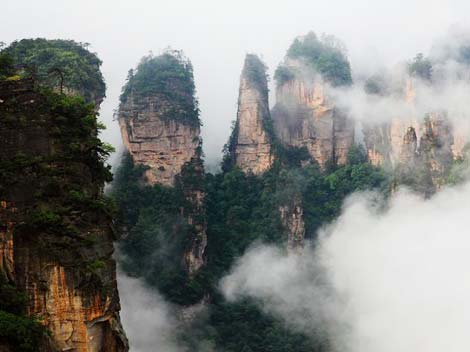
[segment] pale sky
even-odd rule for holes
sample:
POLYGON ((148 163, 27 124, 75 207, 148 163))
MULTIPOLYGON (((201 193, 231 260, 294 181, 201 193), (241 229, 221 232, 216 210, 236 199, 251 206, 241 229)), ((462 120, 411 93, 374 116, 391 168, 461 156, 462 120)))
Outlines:
POLYGON ((95 51, 103 61, 102 69, 107 85, 107 98, 102 105, 101 119, 109 127, 102 137, 115 145, 121 144, 117 123, 112 121, 112 111, 118 107, 118 98, 128 70, 136 65, 140 58, 150 51, 157 54, 167 46, 183 50, 193 63, 197 92, 200 103, 205 153, 209 162, 220 157, 221 148, 228 138, 230 123, 236 116, 239 77, 245 54, 249 52, 259 54, 269 66, 271 76, 294 37, 312 30, 319 34, 326 33, 335 35, 345 43, 355 72, 411 58, 418 52, 427 52, 433 40, 445 34, 451 26, 468 24, 470 16, 470 2, 463 0, 320 0, 260 1, 254 0, 220 1, 212 0, 79 0, 0 0, 0 40, 8 43, 16 39, 40 37, 70 39, 92 43, 91 50, 95 51))

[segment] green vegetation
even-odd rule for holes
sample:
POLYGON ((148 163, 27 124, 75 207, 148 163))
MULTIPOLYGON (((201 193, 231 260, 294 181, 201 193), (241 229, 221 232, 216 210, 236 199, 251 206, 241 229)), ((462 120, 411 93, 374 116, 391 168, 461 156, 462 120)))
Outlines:
POLYGON ((34 352, 38 350, 39 344, 42 339, 48 336, 48 332, 40 322, 39 320, 33 317, 29 317, 25 316, 25 307, 27 299, 25 294, 17 290, 14 286, 4 283, 0 281, 0 341, 5 342, 10 346, 14 347, 14 351, 23 352, 34 352))
POLYGON ((195 89, 192 64, 184 55, 181 51, 169 50, 158 56, 151 55, 143 57, 136 70, 130 70, 128 75, 127 80, 120 97, 121 103, 125 103, 131 98, 135 104, 145 105, 149 103, 148 99, 154 97, 158 98, 155 103, 159 105, 154 108, 160 111, 163 118, 167 120, 175 120, 195 127, 200 126, 198 102, 195 96, 195 89))
POLYGON ((408 66, 408 71, 411 76, 417 77, 425 81, 431 81, 432 77, 432 70, 433 70, 431 61, 429 59, 425 58, 423 54, 419 53, 408 66))
POLYGON ((41 85, 53 88, 58 88, 62 87, 75 92, 84 97, 87 102, 93 102, 102 100, 105 95, 105 83, 100 68, 102 63, 95 53, 91 53, 88 49, 89 44, 76 42, 71 40, 50 40, 38 38, 39 39, 24 39, 13 43, 1 51, 0 60, 3 55, 12 59, 16 66, 21 68, 23 77, 32 75, 38 80, 41 85))
POLYGON ((367 94, 374 95, 384 96, 388 94, 389 92, 389 88, 388 83, 384 74, 377 74, 370 77, 365 81, 364 85, 364 89, 367 94))
MULTIPOLYGON (((314 32, 310 32, 302 37, 296 38, 287 51, 286 58, 301 60, 307 67, 321 74, 323 78, 334 86, 351 85, 352 81, 350 65, 342 45, 337 39, 332 36, 324 36, 319 39, 314 32)), ((279 66, 275 73, 274 77, 279 85, 294 78, 297 70, 283 64, 279 66)))
POLYGON ((128 230, 128 236, 121 241, 121 249, 126 255, 122 266, 125 270, 134 275, 142 276, 152 285, 156 287, 174 302, 180 304, 190 304, 195 303, 201 299, 204 293, 201 286, 203 278, 199 276, 191 280, 186 272, 181 258, 195 232, 194 226, 188 224, 181 212, 181 208, 187 205, 184 195, 187 187, 199 187, 198 183, 205 178, 192 177, 191 166, 187 164, 184 177, 175 187, 166 187, 157 184, 153 186, 143 185, 141 181, 145 167, 133 165, 131 157, 127 155, 123 160, 122 164, 116 175, 112 194, 121 211, 120 218, 122 223, 128 230))
MULTIPOLYGON (((299 163, 278 162, 272 169, 261 176, 247 175, 231 164, 222 173, 208 174, 204 177, 184 177, 183 183, 177 182, 175 187, 146 186, 141 183, 144 167, 133 165, 129 156, 125 157, 114 183, 113 196, 121 211, 121 220, 129 233, 121 243, 121 249, 124 254, 124 269, 133 275, 142 277, 152 286, 156 287, 171 302, 184 305, 198 302, 204 295, 209 294, 211 298, 209 318, 198 329, 198 340, 214 342, 217 350, 234 351, 327 351, 327 342, 323 335, 314 340, 302 334, 291 331, 277 319, 262 312, 256 303, 250 300, 233 303, 226 302, 218 290, 219 281, 229 270, 235 261, 256 241, 281 245, 285 245, 287 239, 279 215, 279 206, 288 203, 295 197, 299 197, 304 209, 307 237, 314 240, 319 227, 333 220, 339 215, 344 198, 356 190, 375 189, 388 189, 388 181, 381 170, 367 163, 364 150, 358 146, 350 150, 348 164, 322 173, 316 165, 301 168, 299 163), (194 235, 181 213, 181 207, 185 208, 184 187, 204 188, 208 243, 206 250, 207 265, 191 280, 184 270, 181 258, 190 238, 194 235)), ((287 151, 295 154, 303 151, 287 151)))
POLYGON ((11 77, 15 74, 14 61, 10 54, 1 51, 3 47, 3 43, 0 42, 0 80, 6 79, 6 78, 11 77))
MULTIPOLYGON (((104 97, 104 85, 99 69, 100 61, 80 45, 73 42, 37 40, 15 42, 0 52, 0 89, 3 93, 0 108, 0 136, 6 140, 0 153, 0 199, 8 204, 7 210, 2 213, 4 221, 11 222, 15 248, 15 264, 18 254, 24 260, 37 260, 44 266, 47 261, 62 266, 80 285, 74 289, 87 290, 93 288, 93 295, 106 293, 112 283, 108 273, 101 270, 109 264, 108 256, 112 248, 111 241, 113 237, 111 225, 112 204, 103 195, 104 184, 113 178, 106 160, 113 149, 99 139, 99 131, 104 126, 97 121, 95 100, 104 97), (54 76, 46 75, 54 65, 59 65, 66 70, 70 70, 70 77, 64 73, 64 93, 60 93, 54 76), (85 96, 67 95, 67 88, 85 96), (26 252, 17 253, 17 247, 24 248, 26 252), (16 208, 14 212, 9 212, 11 203, 16 208)), ((0 343, 9 350, 23 352, 48 350, 50 341, 48 332, 37 317, 27 315, 27 308, 30 298, 0 277, 0 343)), ((22 266, 16 268, 15 276, 19 283, 30 280, 28 285, 41 284, 34 272, 21 273, 22 266)))
POLYGON ((468 175, 470 171, 470 144, 468 143, 464 146, 462 156, 455 159, 451 168, 449 174, 447 181, 448 184, 454 185, 462 183, 468 179, 468 175))
POLYGON ((245 60, 244 67, 243 71, 245 75, 250 83, 255 85, 258 90, 267 98, 268 92, 268 85, 267 66, 261 61, 257 55, 251 54, 247 54, 245 60))
POLYGON ((293 69, 289 67, 284 64, 280 64, 276 70, 274 75, 274 79, 275 79, 278 86, 282 86, 283 84, 295 79, 296 75, 293 69))

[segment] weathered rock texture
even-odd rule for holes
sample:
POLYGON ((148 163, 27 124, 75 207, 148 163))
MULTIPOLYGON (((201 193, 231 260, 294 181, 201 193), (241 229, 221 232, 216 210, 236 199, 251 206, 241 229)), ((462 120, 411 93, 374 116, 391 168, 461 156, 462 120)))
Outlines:
MULTIPOLYGON (((354 123, 337 108, 331 98, 327 95, 325 82, 318 76, 297 73, 295 77, 277 86, 276 93, 276 104, 272 113, 275 129, 281 141, 287 146, 306 147, 312 158, 323 168, 329 163, 341 165, 347 163, 347 154, 354 141, 354 123)), ((285 65, 295 71, 302 72, 302 64, 295 60, 287 60, 285 65)))
POLYGON ((418 93, 415 89, 412 79, 407 79, 403 99, 410 107, 408 116, 394 118, 389 123, 375 124, 366 124, 363 129, 365 144, 370 163, 392 169, 399 167, 403 170, 407 169, 411 172, 418 166, 427 170, 430 174, 433 186, 438 189, 445 180, 451 168, 453 159, 462 155, 463 147, 468 139, 462 133, 453 129, 450 121, 445 112, 431 112, 425 116, 415 116, 413 105, 418 93))
POLYGON ((119 300, 116 283, 116 268, 112 258, 114 237, 109 216, 97 209, 90 209, 90 205, 78 206, 69 199, 70 185, 75 184, 77 194, 86 194, 91 202, 98 201, 103 186, 88 158, 92 156, 83 141, 94 136, 78 136, 73 134, 67 142, 59 136, 56 118, 63 119, 65 113, 51 110, 44 96, 34 90, 31 82, 21 81, 0 87, 0 157, 2 172, 0 179, 0 278, 26 293, 28 300, 26 311, 27 315, 42 317, 44 325, 51 331, 50 341, 42 346, 37 346, 38 351, 114 352, 128 350, 126 339, 119 320, 119 300), (64 143, 76 143, 80 151, 76 155, 63 153, 66 147, 64 143))
POLYGON ((287 234, 287 242, 288 250, 297 253, 301 252, 304 246, 305 230, 305 225, 303 217, 303 208, 301 203, 298 198, 294 198, 291 204, 279 207, 280 213, 281 222, 284 227, 287 234))
POLYGON ((400 154, 399 162, 405 165, 414 165, 417 154, 417 138, 415 130, 413 127, 409 127, 404 137, 403 138, 403 142, 401 147, 400 154))
POLYGON ((267 83, 264 64, 254 55, 247 55, 241 76, 239 93, 238 110, 236 123, 232 138, 234 143, 231 152, 236 165, 243 171, 257 175, 267 171, 271 166, 274 160, 272 144, 272 137, 267 129, 271 124, 271 118, 269 108, 267 83))
POLYGON ((200 142, 200 131, 198 127, 165 118, 166 106, 172 102, 161 101, 158 97, 148 97, 145 102, 137 103, 131 98, 121 104, 119 114, 119 123, 124 144, 131 155, 135 163, 149 167, 145 174, 148 183, 153 184, 157 183, 168 186, 172 186, 176 175, 180 173, 184 164, 190 161, 196 154, 196 150, 200 142))
POLYGON ((158 184, 172 187, 177 184, 183 190, 185 201, 181 213, 193 230, 182 259, 190 277, 194 276, 205 263, 205 251, 207 243, 205 210, 204 173, 202 158, 202 142, 200 136, 200 127, 199 112, 194 94, 192 67, 189 62, 177 53, 169 52, 157 57, 145 58, 138 67, 136 75, 131 77, 123 89, 129 93, 122 97, 119 112, 119 120, 123 141, 135 164, 146 166, 145 181, 149 185, 158 184))
POLYGON ((438 190, 444 184, 452 166, 454 157, 452 146, 453 146, 454 142, 452 127, 449 121, 444 113, 432 112, 423 120, 420 144, 420 154, 430 171, 432 182, 438 190))
POLYGON ((207 222, 205 206, 204 173, 204 169, 199 150, 196 156, 188 163, 184 166, 181 175, 177 178, 180 180, 184 193, 185 200, 187 204, 183 207, 182 211, 189 225, 193 226, 193 231, 190 242, 183 255, 184 263, 190 277, 193 277, 203 266, 206 263, 205 252, 207 245, 207 222))

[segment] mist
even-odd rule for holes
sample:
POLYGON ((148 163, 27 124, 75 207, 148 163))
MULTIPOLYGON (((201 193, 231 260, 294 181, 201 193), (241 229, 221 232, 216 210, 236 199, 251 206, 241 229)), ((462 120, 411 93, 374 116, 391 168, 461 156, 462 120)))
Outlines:
POLYGON ((470 281, 466 280, 470 259, 470 238, 468 234, 468 210, 470 206, 470 183, 458 187, 448 188, 427 200, 406 190, 399 191, 386 206, 373 194, 355 194, 346 201, 342 215, 333 223, 321 229, 316 249, 309 248, 300 256, 286 254, 276 248, 265 246, 255 246, 241 258, 230 274, 221 281, 221 289, 230 301, 246 296, 255 298, 266 312, 279 316, 292 328, 316 335, 325 328, 337 351, 366 352, 464 351, 470 348, 468 329, 470 313, 470 281))
MULTIPOLYGON (((230 122, 236 117, 238 86, 244 55, 248 52, 259 53, 270 69, 271 76, 294 38, 309 31, 332 34, 345 42, 354 72, 375 73, 378 67, 388 66, 413 57, 418 52, 428 52, 434 40, 445 33, 454 23, 465 23, 470 9, 470 3, 462 0, 375 1, 365 0, 339 0, 316 2, 306 0, 282 1, 230 1, 222 3, 214 0, 189 1, 185 0, 165 1, 135 0, 68 1, 48 0, 37 2, 26 0, 2 0, 0 15, 0 40, 8 43, 16 39, 36 37, 73 39, 78 41, 91 43, 91 50, 96 51, 103 62, 102 70, 107 84, 107 97, 101 108, 101 118, 109 128, 102 134, 105 140, 118 147, 121 143, 119 129, 113 118, 113 110, 117 108, 119 95, 129 69, 135 67, 142 56, 152 51, 156 55, 168 46, 183 50, 193 63, 197 91, 199 98, 203 125, 202 134, 207 163, 214 164, 221 158, 221 150, 230 132, 230 122)), ((271 93, 275 87, 271 81, 271 93)))
POLYGON ((146 286, 141 279, 130 277, 120 270, 118 272, 118 287, 120 295, 121 305, 121 320, 130 344, 131 351, 136 352, 140 352, 155 351, 157 347, 159 352, 181 352, 186 350, 177 342, 176 335, 178 331, 179 324, 172 308, 156 290, 146 286))
MULTIPOLYGON (((345 42, 356 84, 347 90, 331 90, 339 106, 347 110, 351 117, 362 122, 380 122, 399 117, 422 116, 432 110, 446 110, 457 126, 462 117, 470 117, 470 84, 455 78, 442 83, 439 90, 419 82, 420 100, 412 107, 399 97, 370 97, 364 93, 361 78, 402 65, 391 77, 401 78, 404 64, 419 52, 437 54, 432 49, 437 40, 449 44, 445 36, 451 26, 468 21, 470 2, 462 0, 373 1, 369 0, 291 1, 221 1, 80 0, 58 1, 2 0, 0 14, 0 40, 7 43, 24 38, 60 38, 88 42, 103 62, 102 70, 107 84, 107 97, 101 106, 100 119, 108 126, 101 137, 119 150, 109 162, 118 164, 122 146, 119 128, 113 117, 128 70, 136 66, 141 57, 150 53, 159 54, 168 46, 183 50, 193 63, 197 94, 200 103, 204 151, 209 169, 220 161, 222 147, 229 137, 231 121, 236 117, 239 79, 245 53, 258 53, 266 63, 271 77, 293 39, 310 31, 332 34, 345 42)), ((228 301, 247 296, 254 298, 265 312, 282 318, 289 328, 303 332, 314 338, 330 338, 338 351, 369 352, 463 351, 470 348, 468 329, 470 322, 470 280, 465 280, 470 262, 470 240, 467 229, 467 215, 470 204, 470 184, 446 189, 427 201, 405 190, 396 194, 384 210, 372 194, 355 195, 348 200, 339 219, 321 230, 319 243, 306 248, 302 256, 289 255, 279 248, 257 244, 251 248, 219 284, 228 301)), ((118 272, 118 283, 122 306, 122 321, 134 352, 152 351, 179 352, 186 350, 174 337, 179 324, 173 309, 155 290, 147 288, 140 280, 118 272)), ((274 104, 274 81, 270 81, 270 104, 274 104)), ((448 71, 460 69, 446 60, 448 71)))

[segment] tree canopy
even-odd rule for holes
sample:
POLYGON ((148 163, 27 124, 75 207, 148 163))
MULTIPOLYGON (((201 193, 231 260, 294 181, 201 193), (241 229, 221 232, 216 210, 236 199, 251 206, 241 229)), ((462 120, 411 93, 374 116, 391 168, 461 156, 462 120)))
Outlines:
POLYGON ((34 75, 40 84, 54 88, 60 87, 63 82, 63 88, 82 96, 89 102, 99 102, 104 98, 106 87, 100 68, 102 63, 95 53, 89 52, 87 43, 79 43, 72 40, 50 40, 39 38, 37 39, 25 39, 13 42, 1 52, 5 57, 9 57, 14 63, 17 69, 21 68, 26 75, 34 75))
POLYGON ((193 73, 193 68, 190 60, 185 57, 182 51, 168 50, 161 55, 155 56, 151 54, 143 57, 135 70, 130 70, 127 79, 127 81, 122 90, 120 98, 121 103, 126 103, 130 99, 136 104, 147 104, 150 98, 158 98, 158 108, 163 111, 162 117, 171 120, 175 120, 193 125, 200 126, 198 101, 195 96, 195 87, 193 73))
MULTIPOLYGON (((348 60, 346 56, 344 48, 340 41, 333 36, 323 36, 319 39, 314 32, 310 32, 303 36, 296 38, 289 48, 286 57, 292 59, 298 59, 312 69, 321 74, 324 79, 334 86, 348 85, 352 84, 351 68, 348 60)), ((274 77, 277 81, 279 85, 288 80, 292 79, 296 72, 289 65, 281 64, 275 73, 274 77)))

